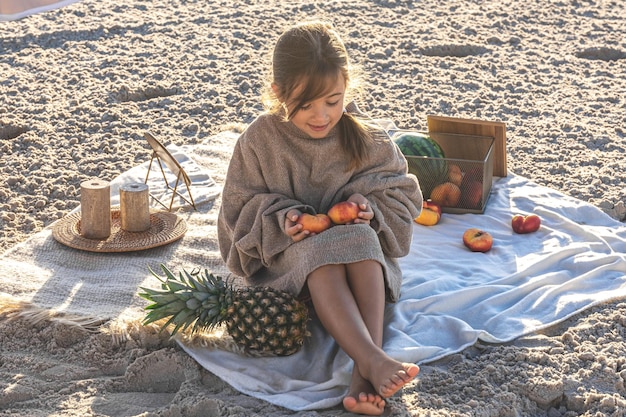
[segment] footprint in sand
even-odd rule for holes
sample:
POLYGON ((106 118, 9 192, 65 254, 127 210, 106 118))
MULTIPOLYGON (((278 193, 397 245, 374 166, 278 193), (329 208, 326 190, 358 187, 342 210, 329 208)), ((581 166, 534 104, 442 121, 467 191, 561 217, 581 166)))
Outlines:
POLYGON ((626 59, 626 51, 605 47, 591 47, 578 52, 574 55, 579 58, 593 60, 614 61, 622 59, 626 59))
POLYGON ((167 350, 160 350, 138 358, 133 363, 129 365, 125 376, 129 389, 135 392, 148 392, 175 393, 186 380, 185 370, 189 365, 186 361, 191 360, 179 352, 167 350))
POLYGON ((179 87, 165 87, 156 85, 158 86, 150 86, 142 88, 131 89, 126 86, 121 86, 118 91, 111 94, 111 97, 115 100, 121 102, 139 102, 161 97, 167 97, 182 93, 179 87))
POLYGON ((10 139, 14 139, 27 131, 26 127, 7 124, 9 125, 0 125, 0 140, 10 139))
POLYGON ((420 52, 426 56, 451 57, 462 57, 480 55, 491 52, 490 49, 477 45, 448 44, 446 45, 439 45, 423 48, 420 52))

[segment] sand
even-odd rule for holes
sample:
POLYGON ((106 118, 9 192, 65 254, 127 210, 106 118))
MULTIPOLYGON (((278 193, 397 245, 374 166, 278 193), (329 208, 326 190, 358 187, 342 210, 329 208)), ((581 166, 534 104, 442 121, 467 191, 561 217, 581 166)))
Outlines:
MULTIPOLYGON (((168 143, 195 144, 238 123, 249 123, 262 109, 258 95, 265 78, 268 54, 279 31, 293 22, 315 17, 332 20, 343 34, 353 60, 363 69, 364 90, 358 105, 373 117, 393 119, 399 127, 426 130, 427 114, 504 121, 507 126, 508 170, 594 205, 621 222, 626 219, 626 6, 623 2, 572 0, 553 2, 482 1, 272 2, 215 2, 172 0, 128 0, 124 2, 86 0, 68 7, 0 25, 0 252, 35 234, 79 205, 79 183, 94 176, 107 180, 144 161, 148 150, 141 133, 148 129, 168 143)), ((65 323, 32 322, 0 320, 0 416, 348 416, 341 408, 296 413, 241 394, 203 369, 166 338, 133 328, 127 341, 65 323)), ((422 367, 421 377, 389 401, 388 416, 626 416, 626 304, 618 300, 589 310, 541 333, 504 345, 477 344, 463 352, 422 367)))

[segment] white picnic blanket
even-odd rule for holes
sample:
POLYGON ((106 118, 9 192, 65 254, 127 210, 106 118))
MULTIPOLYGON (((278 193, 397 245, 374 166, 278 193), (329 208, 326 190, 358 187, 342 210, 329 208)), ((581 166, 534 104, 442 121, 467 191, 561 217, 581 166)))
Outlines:
MULTIPOLYGON (((414 225, 414 237, 411 253, 401 261, 405 277, 400 302, 388 307, 384 347, 394 357, 403 361, 425 363, 459 351, 477 341, 505 342, 559 322, 580 311, 608 300, 626 297, 626 225, 610 218, 597 208, 515 175, 496 180, 484 215, 444 215, 440 223, 432 227, 414 225), (495 236, 494 248, 486 254, 469 252, 461 243, 462 232, 469 227, 483 228, 495 236), (510 229, 510 217, 516 212, 537 214, 544 220, 541 229, 534 234, 516 235, 510 229)), ((221 275, 227 274, 218 252, 215 225, 219 202, 217 196, 237 134, 225 131, 192 148, 172 149, 179 159, 187 158, 182 167, 191 172, 197 169, 192 190, 205 197, 196 211, 181 207, 176 213, 187 221, 188 231, 181 240, 159 248, 127 253, 94 253, 68 248, 54 240, 49 227, 5 252, 0 259, 0 307, 7 298, 26 301, 39 307, 92 317, 113 318, 143 317, 146 301, 136 295, 140 286, 158 288, 159 282, 147 271, 148 266, 158 271, 159 264, 164 263, 172 269, 206 267, 221 275)), ((350 380, 351 361, 323 331, 316 320, 311 320, 310 325, 312 336, 302 350, 293 356, 278 358, 251 358, 224 351, 182 346, 201 365, 244 393, 293 410, 309 410, 334 406, 340 403, 350 380)), ((146 166, 120 175, 114 185, 135 182, 144 175, 146 166)))
MULTIPOLYGON (((444 214, 441 223, 432 227, 415 225, 411 253, 401 261, 404 277, 400 302, 388 307, 383 349, 398 360, 417 363, 426 363, 460 351, 480 340, 491 343, 506 342, 557 323, 580 311, 608 300, 626 297, 626 225, 612 219, 596 208, 514 175, 495 181, 486 212, 482 215, 469 214, 459 215, 444 214), (488 230, 494 237, 494 248, 486 254, 470 252, 462 243, 462 234, 469 226, 488 230), (541 229, 534 234, 518 235, 512 232, 510 222, 513 213, 537 213, 544 220, 541 229)), ((351 361, 323 331, 317 321, 311 323, 312 336, 303 350, 287 358, 244 358, 232 353, 183 346, 203 367, 219 376, 241 392, 293 410, 309 410, 335 406, 341 402, 350 380, 351 361)))

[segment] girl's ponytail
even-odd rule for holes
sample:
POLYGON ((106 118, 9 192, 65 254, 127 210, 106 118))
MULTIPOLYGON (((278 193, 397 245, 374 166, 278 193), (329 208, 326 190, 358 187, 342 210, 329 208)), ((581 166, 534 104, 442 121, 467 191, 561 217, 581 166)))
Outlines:
POLYGON ((339 129, 341 146, 350 157, 350 161, 346 170, 350 170, 359 168, 365 159, 367 146, 370 143, 374 140, 373 135, 374 128, 362 120, 355 114, 344 111, 339 123, 339 129))

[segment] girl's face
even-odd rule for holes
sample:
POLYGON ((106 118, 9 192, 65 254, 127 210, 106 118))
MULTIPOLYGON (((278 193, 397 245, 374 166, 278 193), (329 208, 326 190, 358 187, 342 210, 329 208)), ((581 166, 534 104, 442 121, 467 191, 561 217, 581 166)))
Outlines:
MULTIPOLYGON (((320 139, 326 137, 330 131, 339 121, 342 116, 344 107, 345 83, 343 77, 339 76, 334 80, 330 82, 328 90, 319 98, 303 104, 291 119, 291 122, 302 131, 315 139, 320 139)), ((287 105, 289 113, 293 110, 287 105)))

